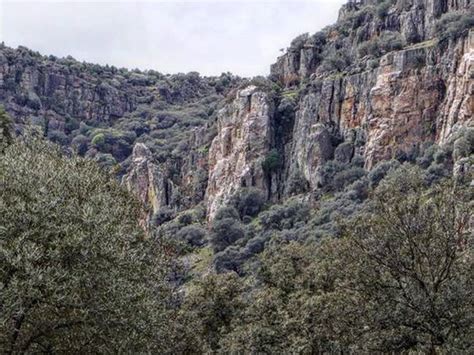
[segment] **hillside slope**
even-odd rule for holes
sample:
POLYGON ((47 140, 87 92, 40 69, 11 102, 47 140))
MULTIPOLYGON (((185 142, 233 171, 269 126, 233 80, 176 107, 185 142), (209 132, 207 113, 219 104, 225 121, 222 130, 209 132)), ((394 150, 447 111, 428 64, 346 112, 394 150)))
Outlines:
POLYGON ((349 166, 370 171, 380 162, 385 160, 412 161, 423 155, 429 143, 446 144, 473 124, 474 16, 470 0, 451 1, 441 0, 365 0, 350 2, 342 7, 337 23, 312 35, 299 35, 273 66, 269 79, 244 80, 226 73, 216 78, 202 78, 197 73, 165 75, 152 71, 144 72, 80 63, 70 58, 45 57, 24 48, 0 47, 0 101, 15 120, 18 132, 28 125, 37 126, 47 138, 111 167, 116 166, 125 184, 139 195, 155 215, 161 213, 168 219, 177 213, 205 203, 208 221, 243 188, 256 188, 269 201, 278 202, 299 194, 316 200, 339 172, 349 166))

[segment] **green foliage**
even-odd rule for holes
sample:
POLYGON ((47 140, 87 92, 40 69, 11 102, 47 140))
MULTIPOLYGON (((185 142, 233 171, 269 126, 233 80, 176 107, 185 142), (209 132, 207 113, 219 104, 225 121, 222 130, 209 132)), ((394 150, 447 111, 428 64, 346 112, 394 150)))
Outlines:
POLYGON ((79 134, 72 140, 71 145, 74 150, 80 155, 83 156, 87 151, 89 143, 89 138, 83 135, 79 134))
POLYGON ((233 296, 239 306, 229 324, 221 334, 219 342, 221 351, 236 353, 380 353, 401 352, 462 353, 469 351, 472 328, 473 303, 471 297, 473 277, 472 234, 469 228, 471 193, 447 181, 429 188, 421 170, 405 164, 400 170, 391 172, 378 187, 363 213, 343 224, 343 239, 327 239, 317 243, 302 243, 294 242, 275 244, 261 255, 255 279, 246 279, 255 285, 251 291, 240 290, 241 295, 233 296))
POLYGON ((265 204, 266 200, 265 196, 261 190, 256 188, 251 187, 249 188, 243 188, 238 191, 232 198, 230 204, 235 207, 239 214, 242 219, 246 216, 255 217, 261 211, 265 204))
MULTIPOLYGON (((170 161, 178 161, 189 153, 190 148, 184 144, 193 133, 193 127, 204 127, 214 115, 219 101, 232 89, 236 89, 243 80, 229 73, 224 73, 217 77, 202 77, 197 73, 166 75, 153 71, 130 70, 79 62, 71 57, 66 58, 44 57, 24 47, 16 49, 1 47, 0 61, 15 68, 6 72, 3 78, 5 91, 3 101, 18 104, 13 118, 20 128, 35 117, 48 117, 44 122, 44 135, 59 144, 69 147, 77 148, 77 142, 73 140, 80 135, 87 136, 91 142, 98 134, 97 139, 86 148, 80 143, 81 155, 86 155, 87 149, 93 148, 105 154, 111 154, 116 161, 125 165, 135 143, 140 142, 146 143, 161 162, 170 161), (29 85, 24 82, 27 76, 23 74, 31 70, 50 75, 48 80, 39 80, 33 91, 23 89, 29 85), (82 95, 80 89, 67 85, 61 85, 62 81, 75 82, 80 86, 94 88, 94 95, 82 95)), ((208 147, 211 137, 206 136, 203 145, 208 147)), ((92 151, 87 155, 91 156, 96 152, 92 151)))
POLYGON ((105 144, 105 136, 103 133, 99 133, 93 136, 92 141, 91 140, 92 145, 93 145, 99 149, 103 148, 105 144))
POLYGON ((12 121, 8 114, 7 114, 2 106, 0 106, 0 153, 9 145, 13 142, 13 135, 12 131, 13 129, 12 125, 12 121))
POLYGON ((292 201, 290 200, 287 204, 281 205, 275 205, 270 208, 259 215, 259 219, 264 229, 275 229, 277 230, 290 229, 294 228, 296 223, 307 221, 310 213, 309 209, 307 205, 296 200, 292 201))
POLYGON ((321 166, 319 173, 319 184, 324 192, 331 192, 342 191, 345 186, 349 185, 365 176, 366 172, 359 164, 358 159, 354 159, 347 163, 334 160, 329 161, 321 166))
POLYGON ((175 211, 167 207, 163 207, 154 213, 151 219, 151 223, 153 226, 157 226, 162 224, 171 220, 175 217, 175 211))
POLYGON ((244 230, 239 221, 232 218, 224 218, 219 220, 214 221, 212 227, 210 237, 210 242, 212 246, 215 253, 222 251, 237 241, 245 236, 244 230))
POLYGON ((361 350, 443 352, 462 352, 468 350, 471 333, 473 305, 469 295, 472 290, 472 233, 469 228, 471 194, 447 181, 431 188, 426 185, 422 171, 405 166, 381 182, 369 207, 370 212, 355 219, 345 230, 347 237, 347 269, 351 281, 346 290, 352 295, 350 308, 361 310, 361 317, 346 331, 354 332, 352 340, 361 350), (358 334, 357 329, 368 329, 358 334))
POLYGON ((169 268, 167 258, 159 245, 146 238, 138 222, 141 215, 140 205, 130 194, 92 161, 76 157, 66 159, 55 146, 26 137, 27 143, 19 141, 7 146, 0 160, 0 179, 2 187, 0 203, 0 350, 7 353, 38 353, 42 352, 65 353, 96 353, 129 351, 141 353, 166 351, 169 347, 169 309, 170 291, 166 279, 169 268))
POLYGON ((176 236, 179 240, 184 241, 192 247, 200 247, 204 245, 206 236, 207 235, 206 230, 199 226, 195 225, 190 225, 181 229, 176 236))
POLYGON ((463 11, 454 11, 443 14, 440 19, 436 21, 434 29, 435 29, 435 34, 442 39, 455 39, 466 33, 466 31, 473 27, 474 27, 474 6, 471 6, 467 12, 463 11))
POLYGON ((379 18, 383 20, 384 19, 385 19, 388 14, 391 7, 391 6, 395 4, 397 2, 394 0, 383 0, 385 1, 381 1, 376 7, 376 11, 379 18))
POLYGON ((351 58, 348 50, 344 47, 336 50, 332 48, 327 50, 323 55, 323 59, 320 65, 320 69, 325 72, 329 72, 333 71, 342 72, 346 70, 351 63, 351 58))
POLYGON ((198 280, 190 286, 188 294, 182 308, 182 317, 194 338, 187 342, 196 344, 191 349, 191 353, 213 353, 219 349, 219 341, 223 334, 228 333, 232 320, 236 318, 240 312, 243 304, 239 297, 244 289, 242 282, 235 273, 228 273, 219 275, 208 275, 198 280))
POLYGON ((395 160, 390 160, 392 161, 383 161, 378 164, 369 172, 368 177, 369 181, 369 185, 371 188, 375 188, 386 175, 391 171, 392 171, 400 166, 399 162, 395 160))
POLYGON ((379 57, 384 54, 393 51, 402 49, 404 45, 403 39, 399 32, 390 32, 386 31, 379 36, 359 44, 358 48, 358 53, 360 57, 364 57, 368 55, 375 57, 379 57))
POLYGON ((277 150, 273 149, 267 155, 262 163, 262 167, 264 171, 268 174, 270 174, 276 171, 281 167, 282 163, 280 156, 277 150))
POLYGON ((220 220, 225 218, 229 218, 237 220, 240 218, 239 213, 235 208, 230 206, 220 208, 216 213, 214 219, 215 221, 220 220))
POLYGON ((69 140, 66 134, 63 132, 59 130, 48 130, 47 138, 54 143, 65 146, 66 145, 69 143, 69 140))
POLYGON ((337 23, 336 28, 344 35, 348 35, 351 31, 356 30, 360 27, 366 23, 371 21, 374 16, 375 10, 374 6, 364 6, 358 10, 354 11, 350 13, 341 21, 337 23))
POLYGON ((458 138, 455 140, 454 145, 453 158, 458 159, 468 157, 474 153, 474 128, 468 128, 458 134, 458 138))

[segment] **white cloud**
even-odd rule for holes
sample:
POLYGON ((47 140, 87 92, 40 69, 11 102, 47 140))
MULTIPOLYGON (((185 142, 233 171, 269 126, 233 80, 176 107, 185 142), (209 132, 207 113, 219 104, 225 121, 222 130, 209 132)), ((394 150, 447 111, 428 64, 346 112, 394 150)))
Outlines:
POLYGON ((158 70, 165 73, 195 71, 210 75, 228 71, 245 76, 268 74, 269 67, 279 54, 279 49, 288 45, 293 37, 304 32, 314 32, 335 21, 338 9, 345 0, 323 0, 301 1, 296 0, 238 1, 227 0, 201 1, 196 0, 178 1, 62 1, 22 1, 1 0, 0 11, 0 40, 11 46, 23 45, 42 53, 62 56, 71 55, 77 59, 122 67, 158 70))

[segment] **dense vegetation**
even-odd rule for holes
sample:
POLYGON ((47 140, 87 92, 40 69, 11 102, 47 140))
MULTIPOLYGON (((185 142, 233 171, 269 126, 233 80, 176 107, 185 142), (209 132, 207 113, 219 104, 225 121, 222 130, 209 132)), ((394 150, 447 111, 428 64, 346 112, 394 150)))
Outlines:
POLYGON ((167 280, 171 261, 163 246, 147 238, 138 222, 141 211, 140 204, 111 177, 105 174, 93 161, 75 157, 65 158, 58 148, 30 137, 29 141, 19 140, 9 145, 1 155, 0 168, 0 353, 64 353, 77 352, 96 353, 128 351, 136 352, 161 351, 166 345, 161 339, 169 339, 168 327, 170 307, 172 300, 171 286, 167 280))
MULTIPOLYGON (((201 194, 189 204, 171 204, 156 211, 145 227, 143 206, 116 179, 128 169, 133 144, 145 142, 172 185, 186 159, 196 160, 206 156, 214 131, 216 113, 222 103, 240 86, 250 83, 262 88, 275 103, 275 142, 260 164, 268 181, 284 173, 286 155, 282 148, 293 125, 299 97, 320 81, 300 82, 298 76, 284 90, 278 78, 253 78, 250 82, 229 74, 206 79, 195 73, 169 75, 81 63, 71 58, 44 57, 23 47, 15 51, 0 45, 0 63, 11 66, 0 89, 0 98, 15 115, 15 122, 0 108, 0 353, 161 353, 166 354, 221 353, 253 354, 386 353, 471 353, 474 340, 472 189, 474 158, 474 129, 459 128, 444 146, 425 142, 407 152, 395 151, 391 160, 380 162, 369 171, 357 151, 358 141, 344 142, 338 131, 330 133, 334 154, 318 166, 318 187, 312 191, 303 176, 291 176, 277 203, 259 189, 243 186, 209 222, 203 199, 207 176, 202 177, 201 194), (41 73, 35 85, 20 85, 31 70, 41 73), (190 147, 190 140, 197 131, 197 146, 190 147), (41 76, 46 67, 54 74, 48 77, 41 76)), ((403 37, 395 26, 393 0, 382 0, 346 13, 337 24, 315 34, 298 36, 287 51, 312 50, 315 76, 326 77, 378 65, 381 55, 422 41, 421 36, 403 37)), ((440 41, 457 39, 473 26, 471 13, 452 12, 436 19, 435 34, 440 41)))
MULTIPOLYGON (((382 164, 367 175, 355 165, 328 169, 334 175, 345 173, 348 184, 331 182, 319 206, 311 206, 297 198, 268 208, 259 192, 251 189, 242 190, 229 205, 218 212, 210 232, 201 226, 203 218, 198 209, 186 212, 160 228, 156 237, 148 236, 140 226, 141 210, 139 204, 93 161, 74 156, 65 157, 57 147, 33 137, 13 139, 9 131, 11 125, 6 115, 1 114, 2 140, 5 144, 0 161, 1 204, 0 212, 1 352, 122 352, 203 353, 207 352, 270 353, 372 352, 377 351, 468 352, 472 340, 473 284, 472 231, 470 227, 472 208, 472 190, 465 186, 469 179, 450 179, 449 152, 432 145, 412 163, 389 162, 382 164), (187 268, 176 258, 179 254, 203 256, 204 268, 210 268, 203 255, 208 243, 214 251, 214 272, 187 268), (174 232, 174 244, 167 243, 167 232, 174 232)), ((472 131, 466 131, 455 140, 452 154, 471 159, 474 145, 472 131)))
POLYGON ((71 57, 61 58, 45 56, 23 47, 12 49, 0 43, 0 65, 10 66, 3 76, 3 84, 0 88, 0 98, 9 112, 22 111, 14 115, 17 131, 21 131, 25 125, 34 125, 50 140, 62 146, 70 148, 82 156, 94 158, 104 166, 113 166, 120 164, 122 173, 127 169, 134 142, 146 143, 160 162, 179 159, 185 156, 186 142, 194 129, 211 124, 219 101, 231 90, 241 84, 244 80, 229 73, 216 77, 202 77, 196 72, 167 75, 151 70, 144 71, 82 63, 71 57))

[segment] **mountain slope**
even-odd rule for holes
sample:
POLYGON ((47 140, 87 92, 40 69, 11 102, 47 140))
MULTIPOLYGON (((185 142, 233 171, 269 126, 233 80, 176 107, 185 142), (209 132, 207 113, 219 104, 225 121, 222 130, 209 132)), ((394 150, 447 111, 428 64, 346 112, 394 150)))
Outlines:
POLYGON ((119 166, 118 171, 129 188, 136 191, 155 215, 161 211, 169 220, 175 213, 205 203, 209 220, 243 188, 254 188, 262 193, 267 201, 278 202, 298 193, 316 199, 340 170, 352 165, 356 176, 362 168, 370 170, 384 160, 411 161, 424 154, 428 143, 444 144, 454 139, 473 124, 474 16, 471 1, 421 0, 379 0, 351 1, 342 7, 337 23, 313 35, 302 35, 295 39, 285 53, 272 65, 269 79, 244 80, 229 74, 216 78, 202 78, 197 73, 165 75, 153 71, 143 72, 80 63, 70 58, 45 57, 24 48, 14 50, 3 46, 0 51, 0 101, 14 118, 18 132, 28 125, 36 126, 51 140, 96 159, 105 166, 119 166))

